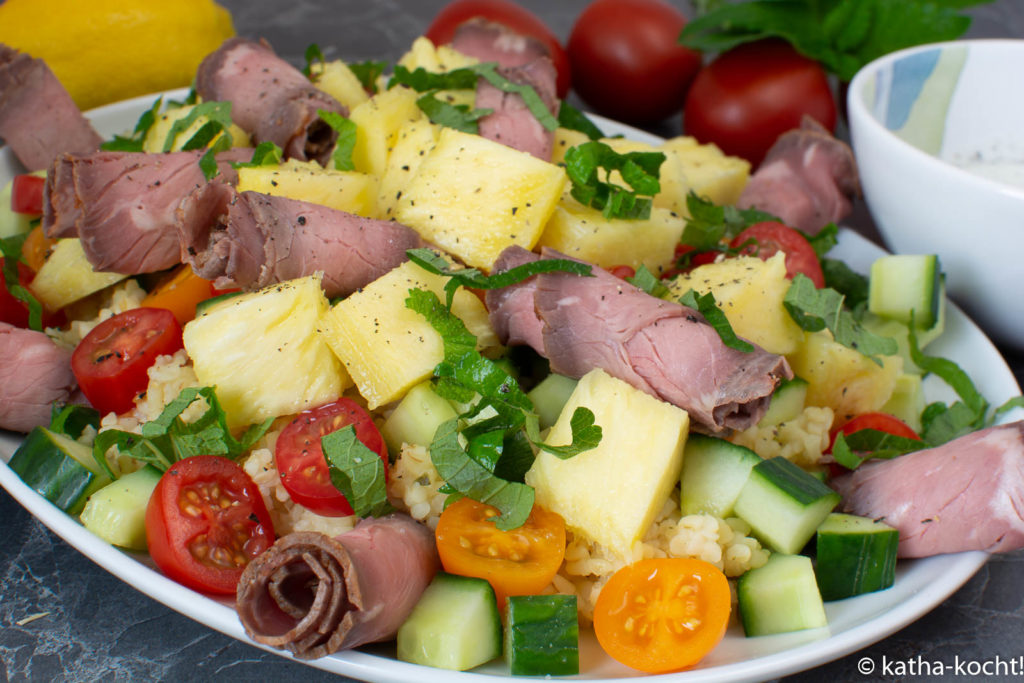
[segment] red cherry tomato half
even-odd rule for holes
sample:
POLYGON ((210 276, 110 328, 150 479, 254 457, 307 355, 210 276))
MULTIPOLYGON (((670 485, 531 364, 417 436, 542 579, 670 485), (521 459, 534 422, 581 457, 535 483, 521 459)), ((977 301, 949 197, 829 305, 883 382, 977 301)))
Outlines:
POLYGON ((242 572, 249 562, 272 545, 275 538, 273 524, 257 486, 238 464, 222 456, 203 455, 188 458, 172 465, 161 478, 153 492, 146 509, 145 522, 149 553, 160 570, 170 578, 193 589, 210 593, 233 595, 242 572))
POLYGON ((872 429, 908 439, 920 440, 920 436, 906 423, 891 414, 879 412, 871 412, 859 415, 851 419, 838 428, 833 435, 833 441, 837 433, 848 435, 864 429, 872 429))
POLYGON ((634 268, 628 265, 617 265, 608 269, 608 272, 618 278, 625 280, 625 279, 634 277, 636 273, 634 268))
MULTIPOLYGON (((29 310, 25 303, 13 296, 7 288, 5 283, 0 283, 0 320, 20 328, 29 328, 29 310)), ((52 313, 43 309, 41 322, 43 327, 59 327, 67 320, 63 312, 52 313)), ((26 288, 35 277, 33 271, 19 261, 17 265, 18 275, 18 283, 26 288)), ((5 260, 0 257, 0 274, 5 260)))
POLYGON ((104 414, 109 412, 124 413, 133 407, 135 397, 146 389, 148 382, 148 370, 158 356, 172 354, 183 347, 181 328, 170 311, 156 308, 136 308, 114 316, 100 323, 81 341, 72 354, 72 370, 81 389, 93 407, 104 414))
POLYGON ((788 44, 779 40, 765 40, 741 45, 720 55, 697 75, 687 95, 684 117, 685 132, 703 143, 714 143, 726 153, 743 157, 756 166, 781 133, 799 127, 803 115, 810 115, 829 130, 835 130, 837 109, 825 72, 818 63, 799 54, 788 44))
POLYGON ((767 221, 752 225, 743 231, 732 240, 730 247, 739 248, 749 242, 751 243, 741 250, 743 254, 755 255, 765 261, 779 251, 783 251, 786 255, 787 277, 792 278, 798 273, 802 273, 812 280, 816 288, 824 287, 824 277, 817 254, 806 238, 798 231, 779 222, 767 221))
POLYGON ((680 11, 664 0, 596 0, 587 6, 579 16, 571 32, 567 45, 575 90, 584 101, 598 112, 627 123, 646 124, 657 122, 681 109, 691 83, 701 67, 701 55, 678 44, 677 39, 687 21, 680 11))
POLYGON ((22 174, 14 177, 12 184, 11 209, 14 213, 37 215, 42 214, 42 198, 45 179, 34 175, 22 174))
POLYGON ((346 516, 354 513, 344 495, 332 483, 320 440, 323 436, 353 424, 357 437, 366 447, 380 455, 387 471, 388 458, 385 443, 367 411, 351 399, 342 398, 336 401, 299 414, 281 433, 276 442, 275 458, 282 484, 293 500, 317 514, 325 516, 346 516))
POLYGON ((424 35, 436 45, 442 45, 450 43, 457 27, 468 20, 478 17, 503 24, 518 33, 535 38, 548 48, 558 75, 557 82, 557 93, 560 98, 564 98, 569 90, 571 82, 569 59, 559 40, 543 21, 530 11, 516 3, 509 0, 454 0, 442 9, 435 17, 424 35))

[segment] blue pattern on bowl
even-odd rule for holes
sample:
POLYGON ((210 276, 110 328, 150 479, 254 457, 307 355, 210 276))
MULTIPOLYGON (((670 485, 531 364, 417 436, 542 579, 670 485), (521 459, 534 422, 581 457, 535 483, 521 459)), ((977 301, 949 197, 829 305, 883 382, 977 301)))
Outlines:
POLYGON ((883 124, 890 130, 896 131, 904 126, 909 118, 912 106, 916 102, 924 87, 926 82, 931 76, 939 59, 941 51, 937 49, 927 52, 911 55, 892 64, 891 70, 886 70, 886 75, 890 75, 889 86, 888 110, 883 124))

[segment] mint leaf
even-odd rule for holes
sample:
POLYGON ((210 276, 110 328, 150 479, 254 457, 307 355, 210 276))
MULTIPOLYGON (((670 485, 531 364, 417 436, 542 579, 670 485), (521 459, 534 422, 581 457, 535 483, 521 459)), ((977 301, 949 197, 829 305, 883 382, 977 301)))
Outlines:
POLYGON ((417 105, 427 116, 431 122, 471 134, 478 134, 478 120, 492 113, 494 109, 471 109, 465 105, 456 105, 440 100, 432 92, 417 98, 417 105))
POLYGON ((54 403, 51 409, 51 419, 49 427, 50 431, 77 439, 81 436, 87 426, 98 430, 101 416, 98 411, 90 407, 76 404, 59 405, 54 403))
POLYGON ((680 303, 700 312, 718 334, 724 344, 728 347, 746 353, 753 352, 756 347, 736 335, 723 311, 719 308, 712 293, 700 295, 690 288, 679 300, 680 303))
POLYGON ((29 289, 21 285, 19 278, 17 264, 21 257, 23 244, 29 233, 22 234, 0 239, 0 251, 3 255, 3 281, 4 285, 11 296, 25 304, 29 314, 28 319, 29 329, 36 331, 42 331, 42 305, 29 289))
POLYGON ((658 298, 665 298, 666 295, 670 294, 670 290, 652 273, 642 263, 636 270, 634 276, 626 278, 626 281, 649 294, 658 298))
POLYGON ((174 121, 164 140, 162 151, 167 152, 171 150, 178 135, 186 131, 201 117, 205 117, 209 120, 183 144, 182 150, 189 150, 200 149, 206 146, 217 134, 222 133, 227 140, 227 147, 230 147, 233 141, 229 129, 232 124, 231 113, 231 102, 225 101, 211 101, 197 104, 183 117, 174 121))
POLYGON ((748 227, 760 222, 771 221, 779 221, 777 217, 762 211, 751 209, 742 210, 732 206, 719 206, 710 201, 699 196, 691 190, 687 197, 687 206, 690 216, 687 221, 680 243, 693 247, 695 252, 726 249, 723 243, 735 237, 748 227))
POLYGON ((372 95, 378 93, 377 81, 389 64, 383 61, 368 60, 349 64, 348 67, 357 78, 365 90, 372 95))
POLYGON ((602 211, 605 218, 638 219, 649 219, 652 203, 651 197, 660 192, 660 168, 665 159, 664 152, 632 152, 620 154, 603 142, 591 141, 571 148, 566 152, 564 160, 567 173, 572 183, 571 194, 580 203, 602 211), (610 173, 617 170, 630 189, 609 182, 610 173), (599 169, 604 169, 604 181, 600 178, 599 169))
POLYGON ((558 115, 558 124, 563 128, 583 133, 591 140, 597 140, 604 137, 603 132, 582 112, 571 105, 567 101, 563 100, 560 104, 558 115))
POLYGON ((311 43, 306 49, 304 53, 305 65, 301 71, 307 78, 311 78, 313 65, 318 62, 322 64, 326 61, 321 49, 317 43, 311 43))
POLYGON ((826 287, 833 289, 844 296, 846 306, 852 310, 856 318, 856 312, 866 306, 869 294, 869 279, 853 270, 844 261, 822 257, 821 264, 826 287))
POLYGON ((595 448, 601 441, 603 434, 602 429, 599 425, 595 425, 595 415, 590 409, 580 406, 575 409, 570 419, 570 423, 572 434, 572 441, 569 445, 555 446, 541 442, 533 442, 536 446, 552 454, 561 459, 567 459, 575 456, 582 452, 595 448))
POLYGON ((588 264, 567 259, 543 259, 523 264, 501 272, 490 275, 485 275, 475 268, 456 268, 437 252, 428 248, 407 249, 406 254, 410 260, 429 272, 450 278, 445 287, 447 309, 451 308, 455 292, 459 286, 485 290, 507 287, 521 282, 534 275, 547 272, 561 271, 583 276, 592 276, 592 267, 588 264))
POLYGON ((103 142, 99 147, 104 151, 118 151, 141 152, 145 136, 154 124, 163 102, 163 96, 159 96, 150 108, 141 114, 130 136, 126 137, 117 135, 110 141, 103 142))
POLYGON ((812 332, 828 329, 838 343, 859 352, 881 366, 882 362, 875 355, 892 355, 898 352, 897 343, 893 339, 876 335, 863 328, 845 308, 843 295, 830 288, 817 289, 811 280, 801 273, 797 273, 784 298, 783 303, 793 320, 804 330, 812 332))
POLYGON ((356 142, 357 128, 355 123, 335 112, 319 109, 317 115, 339 134, 332 156, 335 170, 348 171, 354 170, 354 163, 352 159, 352 154, 356 142))
POLYGON ((831 452, 835 461, 847 469, 853 470, 869 459, 891 459, 901 455, 928 447, 925 441, 893 435, 883 431, 872 429, 862 429, 848 435, 838 432, 831 452))
POLYGON ((253 154, 249 162, 232 162, 234 169, 267 166, 275 166, 280 165, 283 159, 283 150, 273 142, 268 141, 264 141, 253 150, 253 154))
POLYGON ((356 515, 360 517, 378 517, 390 512, 392 508, 387 499, 385 472, 384 464, 379 455, 364 445, 357 437, 353 424, 321 437, 322 449, 326 459, 333 485, 343 494, 356 515))
POLYGON ((820 261, 838 242, 838 228, 835 223, 830 222, 823 227, 816 235, 810 235, 800 232, 802 234, 814 250, 820 261))

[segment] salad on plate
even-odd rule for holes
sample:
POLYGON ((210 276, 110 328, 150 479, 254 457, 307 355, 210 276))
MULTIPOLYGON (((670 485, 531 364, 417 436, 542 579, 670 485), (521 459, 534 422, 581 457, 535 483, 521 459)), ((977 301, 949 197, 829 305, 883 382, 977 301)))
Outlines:
MULTIPOLYGON (((285 63, 263 42, 231 38, 201 64, 194 89, 91 113, 107 141, 74 109, 41 149, 0 129, 26 169, 10 182, 11 208, 1 206, 6 286, 0 339, 9 375, 0 392, 0 425, 26 434, 3 472, 7 488, 35 492, 84 525, 68 533, 94 549, 94 538, 149 557, 162 574, 194 592, 234 599, 240 624, 211 601, 219 628, 302 658, 352 662, 350 649, 393 640, 400 663, 532 675, 658 673, 730 665, 779 634, 795 634, 791 650, 834 636, 836 654, 872 638, 856 607, 890 591, 915 605, 880 628, 894 630, 946 594, 909 599, 915 577, 944 572, 950 592, 981 564, 984 554, 896 564, 897 559, 1020 548, 1022 524, 995 494, 1021 490, 1013 474, 1024 454, 1021 423, 1004 423, 1020 399, 995 409, 958 364, 932 353, 950 335, 979 335, 945 299, 941 265, 935 255, 876 255, 837 227, 857 186, 850 150, 811 122, 781 138, 759 169, 688 137, 660 140, 602 121, 603 129, 556 97, 556 73, 537 43, 509 40, 506 28, 477 21, 441 47, 419 38, 395 67, 327 61, 312 48, 305 74, 285 63), (987 461, 990 479, 960 493, 976 471, 958 453, 987 461), (807 184, 816 157, 830 159, 830 182, 807 184)), ((12 51, 1 65, 50 83, 45 64, 12 51)))

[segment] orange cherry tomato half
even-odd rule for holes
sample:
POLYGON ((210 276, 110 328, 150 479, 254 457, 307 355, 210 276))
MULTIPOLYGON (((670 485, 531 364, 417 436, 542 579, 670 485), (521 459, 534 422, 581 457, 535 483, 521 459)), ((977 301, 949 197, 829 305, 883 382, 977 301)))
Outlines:
POLYGON ((183 325, 195 318, 196 306, 200 302, 215 296, 215 291, 211 282, 198 276, 189 265, 183 265, 156 286, 141 303, 142 307, 160 308, 171 311, 179 324, 183 325))
POLYGON ((445 571, 454 574, 485 579, 494 587, 499 607, 503 609, 508 596, 537 594, 549 585, 562 563, 566 542, 564 522, 560 516, 535 505, 526 521, 521 527, 507 531, 499 530, 491 520, 499 514, 495 508, 468 498, 462 498, 448 506, 441 515, 435 534, 438 551, 445 571))
POLYGON ((722 571, 702 560, 686 558, 657 558, 640 561, 618 570, 601 590, 595 606, 593 625, 598 641, 607 654, 621 663, 647 673, 663 673, 680 670, 695 665, 722 640, 728 624, 732 604, 728 582, 722 571))
POLYGON ((22 245, 22 260, 33 272, 38 272, 44 264, 57 240, 54 238, 48 238, 44 233, 41 225, 38 225, 30 231, 22 245))
POLYGON ((222 456, 202 455, 184 459, 171 466, 162 476, 152 494, 146 509, 145 522, 149 553, 160 570, 170 578, 193 589, 210 593, 234 595, 238 581, 246 565, 273 544, 275 537, 273 524, 256 484, 238 464, 222 456))

